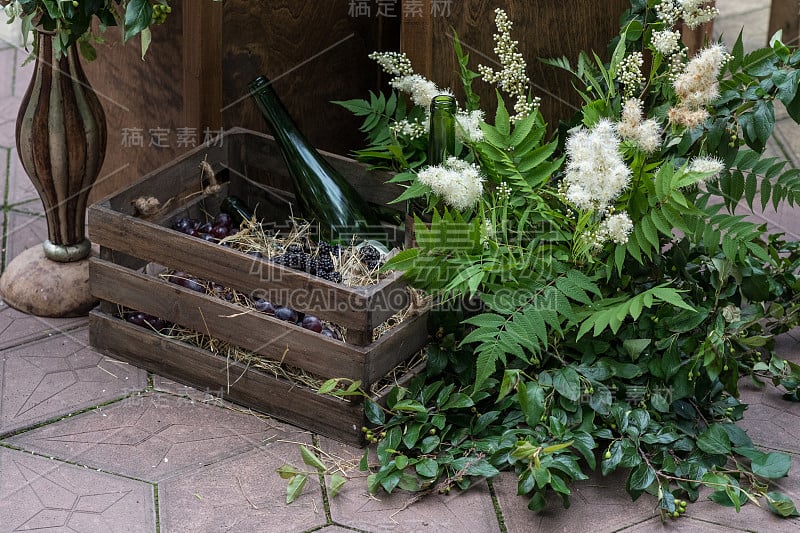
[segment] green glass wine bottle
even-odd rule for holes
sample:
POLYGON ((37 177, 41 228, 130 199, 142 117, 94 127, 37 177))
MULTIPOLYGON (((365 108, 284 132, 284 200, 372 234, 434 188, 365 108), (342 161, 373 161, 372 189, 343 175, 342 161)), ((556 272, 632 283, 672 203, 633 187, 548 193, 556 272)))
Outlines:
POLYGON ((442 94, 434 97, 431 102, 428 154, 428 165, 440 165, 449 157, 455 155, 455 114, 457 110, 456 100, 452 95, 442 94))
POLYGON ((303 217, 318 223, 322 238, 341 243, 349 243, 353 238, 386 241, 386 232, 382 228, 374 210, 361 198, 359 194, 327 160, 323 158, 301 132, 272 87, 271 81, 263 75, 249 83, 250 95, 254 98, 281 152, 293 182, 297 204, 303 217))
MULTIPOLYGON (((455 114, 457 110, 457 104, 455 99, 452 95, 443 94, 432 97, 430 108, 427 165, 440 165, 446 161, 448 157, 455 155, 455 114)), ((419 215, 420 207, 415 205, 414 200, 406 201, 405 234, 405 244, 407 248, 416 246, 416 241, 414 237, 414 216, 419 215)))

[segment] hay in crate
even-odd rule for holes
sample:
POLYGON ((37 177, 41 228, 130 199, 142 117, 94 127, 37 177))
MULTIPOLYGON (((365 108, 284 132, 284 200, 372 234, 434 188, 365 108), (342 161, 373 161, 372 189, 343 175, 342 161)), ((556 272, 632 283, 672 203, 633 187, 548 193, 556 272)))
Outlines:
MULTIPOLYGON (((316 391, 326 380, 302 369, 287 365, 283 360, 286 352, 279 358, 272 358, 246 350, 233 344, 176 324, 170 324, 163 328, 151 328, 159 335, 193 345, 233 362, 245 364, 245 372, 249 369, 257 369, 273 376, 316 391)), ((311 255, 317 254, 317 244, 313 237, 310 223, 293 218, 287 231, 282 231, 253 220, 244 220, 238 232, 219 241, 230 248, 249 254, 259 254, 262 260, 273 260, 285 253, 290 246, 299 245, 311 255)), ((336 271, 342 275, 342 284, 349 287, 375 285, 388 274, 378 268, 369 268, 361 258, 358 250, 367 244, 353 241, 347 246, 342 246, 332 257, 336 271)), ((388 333, 408 319, 415 316, 430 304, 430 299, 421 291, 408 287, 411 297, 409 306, 389 318, 373 330, 373 342, 388 333)), ((257 313, 253 296, 208 281, 191 278, 196 281, 206 294, 240 305, 243 313, 257 313)), ((389 387, 396 385, 413 369, 425 361, 424 349, 397 366, 382 379, 372 384, 368 393, 376 396, 389 387)), ((185 280, 186 273, 163 269, 157 265, 151 265, 150 272, 168 281, 185 280)), ((322 325, 335 333, 336 338, 344 343, 347 339, 347 329, 325 320, 322 325)), ((241 375, 228 374, 228 387, 234 385, 241 375)), ((381 264, 394 254, 378 248, 381 253, 381 264)), ((351 384, 344 379, 333 391, 345 389, 351 384)), ((119 309, 119 316, 124 317, 133 311, 119 309)), ((235 319, 238 314, 221 318, 235 319)), ((346 396, 338 396, 343 401, 349 401, 346 396)), ((241 372, 236 366, 236 372, 241 372)))
MULTIPOLYGON (((308 388, 317 392, 326 379, 296 367, 285 364, 283 360, 269 358, 243 349, 238 346, 176 324, 170 324, 162 328, 157 328, 147 323, 147 327, 160 336, 192 345, 224 358, 230 363, 235 362, 246 365, 243 372, 230 364, 227 384, 228 388, 234 385, 248 369, 257 369, 272 375, 276 378, 288 381, 294 385, 308 388)), ((423 348, 407 360, 393 368, 386 376, 372 384, 367 392, 372 396, 378 396, 388 388, 401 384, 408 374, 425 362, 427 350, 423 348)), ((416 311, 410 307, 392 317, 376 329, 376 337, 386 334, 398 325, 408 316, 416 311)), ((343 380, 335 387, 334 392, 344 390, 350 385, 349 381, 343 380)), ((119 309, 118 314, 122 317, 126 316, 131 310, 119 309)), ((347 396, 336 396, 341 400, 346 402, 350 401, 347 396)))

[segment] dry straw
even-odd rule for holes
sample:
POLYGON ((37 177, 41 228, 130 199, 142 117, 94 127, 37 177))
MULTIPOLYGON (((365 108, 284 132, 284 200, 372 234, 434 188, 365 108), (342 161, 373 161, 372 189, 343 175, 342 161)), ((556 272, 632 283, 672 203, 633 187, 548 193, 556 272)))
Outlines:
MULTIPOLYGON (((297 385, 316 390, 324 383, 325 379, 298 368, 286 364, 283 359, 287 353, 278 354, 273 358, 252 352, 235 345, 178 325, 173 325, 168 328, 157 331, 159 335, 195 346, 224 358, 229 362, 228 387, 232 386, 249 369, 256 369, 297 385)), ((237 233, 223 239, 220 243, 240 251, 251 254, 260 253, 264 260, 271 260, 283 254, 290 245, 300 245, 314 257, 318 252, 312 233, 312 226, 307 222, 295 219, 288 232, 276 231, 253 219, 243 221, 241 228, 237 233)), ((342 284, 350 287, 375 285, 388 274, 378 268, 370 269, 359 257, 360 244, 353 242, 348 246, 340 247, 338 253, 332 254, 335 269, 342 275, 342 284)), ((418 314, 430 303, 428 298, 419 291, 408 289, 411 294, 411 304, 375 328, 373 332, 373 340, 377 340, 408 319, 418 314)), ((387 388, 404 382, 424 360, 424 349, 407 361, 400 364, 382 379, 372 385, 368 392, 372 395, 378 395, 387 388)), ((243 313, 256 312, 252 298, 245 294, 212 282, 197 280, 208 295, 220 298, 243 307, 243 313)), ((324 326, 335 332, 346 342, 347 329, 326 321, 324 326)), ((175 281, 176 271, 162 271, 158 275, 164 279, 175 281)), ((237 315, 230 315, 221 319, 235 319, 237 315)), ((345 388, 349 383, 342 382, 341 388, 345 388)))

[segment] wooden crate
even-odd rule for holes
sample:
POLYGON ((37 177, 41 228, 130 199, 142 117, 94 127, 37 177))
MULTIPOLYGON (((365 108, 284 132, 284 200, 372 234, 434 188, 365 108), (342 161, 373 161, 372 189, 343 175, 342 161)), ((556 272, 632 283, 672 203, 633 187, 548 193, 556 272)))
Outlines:
MULTIPOLYGON (((243 129, 231 129, 216 145, 198 148, 167 167, 154 172, 119 193, 89 207, 89 239, 101 246, 100 256, 90 261, 90 285, 101 304, 90 316, 90 344, 98 350, 158 374, 201 389, 221 390, 226 398, 345 442, 360 443, 363 420, 363 404, 317 395, 314 391, 126 322, 118 317, 119 308, 139 310, 325 379, 339 377, 360 380, 366 389, 420 350, 427 340, 427 312, 421 309, 373 342, 373 329, 409 305, 411 298, 399 274, 392 274, 374 286, 350 288, 172 230, 171 223, 181 216, 197 216, 203 211, 216 214, 220 200, 231 194, 247 199, 259 218, 266 212, 274 222, 282 222, 286 195, 278 187, 288 184, 284 163, 272 138, 243 129), (148 273, 154 265, 182 271, 250 295, 255 291, 271 301, 309 313, 347 328, 347 342, 335 340, 261 313, 247 311, 237 304, 185 288, 148 273), (142 196, 154 196, 169 209, 150 220, 137 216, 131 202, 142 196), (202 181, 199 166, 204 159, 211 165, 223 188, 216 196, 202 193, 207 183, 202 181)), ((385 177, 368 174, 361 165, 345 157, 325 155, 361 192, 366 200, 383 206, 399 192, 385 184, 385 177)))

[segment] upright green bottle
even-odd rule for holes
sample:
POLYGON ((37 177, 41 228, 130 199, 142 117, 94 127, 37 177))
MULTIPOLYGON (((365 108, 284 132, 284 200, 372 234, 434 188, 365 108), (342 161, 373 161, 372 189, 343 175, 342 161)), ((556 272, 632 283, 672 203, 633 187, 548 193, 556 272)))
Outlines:
POLYGON ((455 114, 457 110, 455 97, 445 94, 434 96, 431 103, 428 155, 428 165, 440 165, 449 157, 455 155, 455 114))
MULTIPOLYGON (((455 114, 457 110, 457 103, 453 96, 446 94, 433 96, 430 107, 430 113, 427 162, 428 165, 440 165, 446 161, 448 157, 455 155, 455 114)), ((407 248, 416 246, 416 241, 414 235, 414 217, 419 214, 413 200, 406 202, 405 231, 405 244, 407 248)))
POLYGON ((358 239, 372 239, 385 242, 387 237, 374 211, 330 163, 320 155, 299 130, 266 77, 261 76, 249 83, 249 89, 279 147, 294 185, 297 203, 303 217, 318 222, 322 238, 347 244, 356 234, 358 239))

